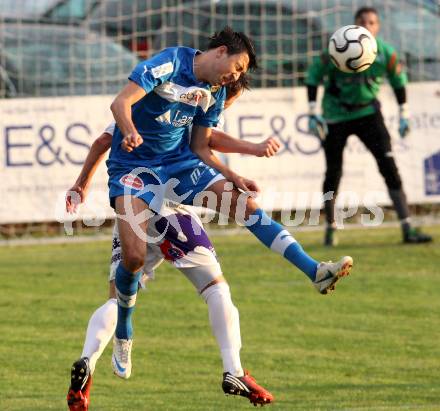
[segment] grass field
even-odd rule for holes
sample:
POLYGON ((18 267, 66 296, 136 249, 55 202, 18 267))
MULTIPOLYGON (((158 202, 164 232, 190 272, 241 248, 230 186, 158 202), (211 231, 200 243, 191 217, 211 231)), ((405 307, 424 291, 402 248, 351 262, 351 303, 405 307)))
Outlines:
MULTIPOLYGON (((279 257, 264 248, 252 236, 213 237, 214 243, 231 286, 234 301, 240 311, 243 344, 242 361, 262 385, 271 390, 278 401, 267 410, 440 410, 440 226, 426 230, 435 236, 437 242, 428 246, 401 246, 399 229, 350 230, 345 232, 339 247, 331 251, 321 246, 321 233, 299 233, 297 237, 308 251, 318 259, 336 258, 345 254, 354 256, 355 265, 352 276, 341 282, 333 295, 322 296, 315 292, 306 278, 279 257)), ((100 242, 83 244, 7 247, 0 247, 1 309, 0 378, 0 410, 64 410, 71 363, 80 356, 88 317, 107 297, 107 268, 110 244, 100 242)), ((157 272, 156 280, 149 285, 149 291, 140 295, 135 316, 135 342, 133 352, 133 376, 125 382, 111 375, 110 348, 106 350, 95 372, 90 411, 185 410, 241 410, 254 409, 245 398, 224 397, 220 387, 222 373, 220 357, 208 325, 206 306, 179 272, 164 264, 157 272)))

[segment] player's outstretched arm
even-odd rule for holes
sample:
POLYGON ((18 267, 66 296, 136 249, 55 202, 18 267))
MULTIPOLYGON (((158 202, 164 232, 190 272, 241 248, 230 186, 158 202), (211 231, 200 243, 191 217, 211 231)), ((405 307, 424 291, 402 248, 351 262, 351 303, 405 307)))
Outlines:
POLYGON ((66 210, 70 213, 75 212, 79 204, 84 202, 93 177, 99 165, 105 157, 105 153, 109 150, 112 140, 112 136, 104 131, 93 143, 83 165, 83 166, 77 179, 73 186, 66 192, 66 210))
POLYGON ((386 59, 387 76, 390 84, 393 88, 396 99, 399 106, 399 126, 398 130, 401 137, 403 138, 410 132, 409 119, 409 108, 407 102, 406 85, 408 81, 407 76, 402 67, 398 54, 391 46, 387 45, 388 51, 386 59))
POLYGON ((272 137, 269 138, 260 143, 255 143, 235 138, 224 132, 213 128, 212 131, 209 145, 214 150, 224 153, 236 153, 254 155, 258 157, 273 157, 280 148, 280 143, 276 138, 272 137))
POLYGON ((252 181, 240 176, 231 170, 224 164, 212 153, 210 145, 211 133, 212 129, 201 126, 194 125, 192 130, 191 145, 191 149, 205 164, 218 170, 225 178, 233 183, 238 188, 246 192, 259 192, 259 189, 255 182, 252 181))
POLYGON ((139 145, 142 144, 143 140, 139 134, 132 120, 132 116, 131 107, 146 95, 146 91, 135 83, 129 80, 129 83, 122 89, 113 102, 110 107, 116 122, 123 135, 123 139, 121 143, 122 148, 127 151, 130 152, 139 145))

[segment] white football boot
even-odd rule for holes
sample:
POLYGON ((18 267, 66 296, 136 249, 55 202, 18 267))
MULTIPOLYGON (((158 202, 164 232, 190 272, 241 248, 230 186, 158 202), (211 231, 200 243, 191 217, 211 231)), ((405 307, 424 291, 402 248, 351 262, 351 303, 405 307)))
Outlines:
POLYGON ((321 262, 318 266, 315 280, 313 283, 318 292, 322 294, 326 294, 330 291, 334 290, 336 282, 341 278, 349 275, 351 269, 353 265, 353 260, 350 256, 346 256, 341 258, 338 262, 321 262))
POLYGON ((126 379, 130 378, 132 365, 131 361, 131 357, 132 339, 119 339, 114 336, 113 343, 112 366, 114 374, 121 378, 126 379))

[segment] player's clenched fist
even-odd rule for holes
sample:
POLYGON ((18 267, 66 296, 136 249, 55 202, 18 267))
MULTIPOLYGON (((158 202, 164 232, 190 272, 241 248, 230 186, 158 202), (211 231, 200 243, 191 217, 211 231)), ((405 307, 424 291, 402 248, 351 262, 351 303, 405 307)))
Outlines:
POLYGON ((267 158, 274 156, 280 148, 280 144, 277 138, 273 137, 270 137, 259 144, 256 152, 256 156, 261 157, 269 157, 267 158))
POLYGON ((122 149, 128 152, 130 152, 137 147, 143 143, 143 140, 141 136, 137 133, 132 133, 125 135, 121 143, 121 145, 122 149))

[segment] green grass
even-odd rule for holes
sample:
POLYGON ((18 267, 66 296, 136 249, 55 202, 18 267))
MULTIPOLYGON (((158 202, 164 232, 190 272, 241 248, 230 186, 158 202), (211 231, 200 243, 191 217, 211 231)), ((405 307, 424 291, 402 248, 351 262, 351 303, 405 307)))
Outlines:
MULTIPOLYGON (((440 227, 431 227, 428 231, 436 237, 436 243, 426 246, 401 246, 399 229, 344 231, 339 247, 333 250, 320 247, 322 233, 300 233, 296 236, 316 259, 327 259, 349 254, 356 260, 352 277, 340 282, 334 295, 322 296, 316 293, 306 278, 279 257, 264 248, 252 236, 214 237, 214 243, 231 286, 234 301, 240 311, 243 344, 242 362, 262 384, 273 392, 277 401, 270 410, 440 410, 440 227)), ((85 330, 89 316, 107 297, 107 271, 110 243, 87 243, 67 245, 0 247, 1 277, 0 410, 64 410, 70 365, 81 353, 85 330)), ((220 357, 208 325, 206 306, 189 283, 179 272, 164 263, 146 293, 140 294, 135 315, 135 343, 133 353, 133 374, 130 380, 123 381, 113 376, 110 367, 110 349, 106 350, 95 371, 91 411, 136 410, 253 410, 246 399, 223 396, 220 386, 222 371, 220 357)))

